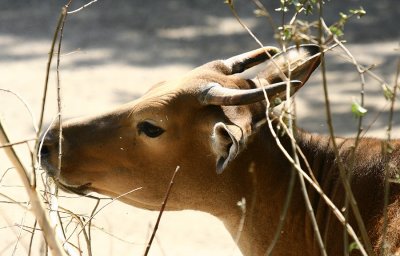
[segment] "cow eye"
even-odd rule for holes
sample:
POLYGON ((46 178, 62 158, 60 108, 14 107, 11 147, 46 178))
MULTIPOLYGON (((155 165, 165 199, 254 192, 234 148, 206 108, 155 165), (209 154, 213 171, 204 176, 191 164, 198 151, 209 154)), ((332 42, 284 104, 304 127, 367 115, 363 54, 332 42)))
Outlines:
POLYGON ((144 122, 140 122, 137 126, 137 127, 139 134, 143 133, 147 136, 151 138, 155 138, 159 136, 163 133, 164 133, 164 129, 161 128, 149 122, 145 121, 144 122))

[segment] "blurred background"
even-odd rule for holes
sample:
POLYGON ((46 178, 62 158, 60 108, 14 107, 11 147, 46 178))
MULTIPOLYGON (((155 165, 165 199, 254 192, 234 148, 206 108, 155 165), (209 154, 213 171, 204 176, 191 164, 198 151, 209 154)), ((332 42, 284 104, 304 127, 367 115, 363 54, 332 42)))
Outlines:
MULTIPOLYGON (((61 63, 61 75, 63 118, 98 113, 139 97, 154 83, 180 75, 210 60, 225 58, 260 47, 236 21, 224 0, 209 0, 195 1, 173 0, 132 1, 124 0, 101 0, 77 13, 69 15, 65 24, 61 63)), ((48 55, 57 20, 64 1, 28 0, 24 1, 2 0, 0 4, 0 89, 9 89, 20 95, 31 108, 35 119, 39 119, 48 55)), ((358 0, 336 1, 332 0, 325 3, 324 19, 329 26, 339 19, 339 13, 362 6, 367 13, 362 19, 353 18, 345 26, 344 33, 347 47, 359 63, 368 68, 393 87, 399 53, 400 31, 399 27, 400 5, 398 0, 358 0)), ((232 239, 217 219, 204 213, 186 211, 165 214, 151 255, 240 255, 232 239)), ((157 214, 127 206, 116 201, 95 216, 93 232, 93 255, 142 255, 157 214)), ((25 191, 7 159, 0 148, 0 255, 27 255, 33 218, 19 205, 1 197, 2 193, 26 205, 25 191)), ((328 83, 336 135, 355 136, 358 121, 350 110, 354 101, 360 102, 360 79, 356 68, 346 60, 339 49, 327 53, 327 65, 328 83)), ((312 132, 328 134, 320 74, 318 70, 296 98, 298 126, 312 132)), ((388 103, 383 96, 382 83, 366 75, 365 94, 365 106, 368 111, 362 124, 368 136, 385 137, 388 123, 388 103)), ((13 142, 35 136, 30 116, 23 104, 10 94, 0 91, 0 118, 13 142)), ((250 0, 238 0, 233 2, 241 19, 256 35, 264 45, 277 45, 273 32, 265 17, 255 17, 256 6, 250 0)), ((57 112, 55 65, 54 60, 50 78, 49 93, 45 114, 45 123, 47 127, 57 112)), ((60 199, 63 205, 77 213, 90 214, 95 201, 73 196, 68 199, 60 199)), ((279 1, 262 1, 278 25, 282 15, 274 10, 279 7, 279 1)), ((400 124, 399 105, 397 105, 393 123, 392 137, 400 138, 400 124)), ((26 144, 16 147, 26 165, 30 166, 30 160, 26 144)), ((40 255, 42 242, 39 231, 34 238, 33 255, 40 255)), ((78 8, 88 2, 75 0, 69 10, 78 8)))

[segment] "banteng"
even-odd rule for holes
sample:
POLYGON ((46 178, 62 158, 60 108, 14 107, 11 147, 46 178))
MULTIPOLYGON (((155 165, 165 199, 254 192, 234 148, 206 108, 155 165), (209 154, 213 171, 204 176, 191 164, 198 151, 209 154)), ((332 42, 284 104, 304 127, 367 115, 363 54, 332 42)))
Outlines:
MULTIPOLYGON (((320 63, 320 47, 313 45, 304 45, 298 48, 294 47, 283 53, 272 47, 255 50, 226 60, 213 61, 197 68, 181 77, 157 84, 140 98, 107 113, 93 117, 77 119, 66 122, 63 126, 62 149, 62 168, 58 171, 58 128, 54 126, 45 139, 41 154, 43 163, 49 175, 54 177, 63 189, 82 194, 92 191, 114 197, 138 187, 144 187, 119 199, 132 206, 158 211, 174 170, 180 166, 167 206, 167 210, 193 209, 210 213, 222 220, 229 232, 235 237, 243 212, 236 203, 245 198, 247 207, 242 231, 238 246, 244 255, 264 255, 275 233, 286 197, 293 166, 277 144, 275 133, 283 147, 290 155, 294 152, 291 138, 278 120, 266 121, 266 94, 271 105, 277 104, 300 89, 320 63)), ((306 163, 311 167, 314 176, 324 192, 340 210, 345 204, 346 193, 339 172, 338 162, 343 162, 347 171, 351 172, 351 187, 374 250, 378 252, 384 239, 390 254, 400 253, 400 197, 399 184, 390 181, 390 192, 388 197, 386 238, 382 237, 384 214, 385 170, 389 170, 388 177, 394 180, 400 165, 400 140, 391 141, 393 151, 385 156, 382 152, 382 140, 363 137, 353 155, 354 139, 335 138, 340 160, 336 156, 334 146, 329 136, 319 136, 296 129, 294 135, 298 148, 304 155, 299 160, 303 170, 309 173, 306 163)), ((300 184, 297 177, 288 213, 280 236, 272 255, 320 255, 320 249, 306 207, 300 184)), ((344 250, 343 239, 344 228, 319 194, 307 183, 308 194, 328 255, 342 255, 344 250)), ((351 212, 348 223, 355 229, 357 236, 361 236, 357 221, 351 212)), ((269 116, 274 116, 268 108, 269 116)))

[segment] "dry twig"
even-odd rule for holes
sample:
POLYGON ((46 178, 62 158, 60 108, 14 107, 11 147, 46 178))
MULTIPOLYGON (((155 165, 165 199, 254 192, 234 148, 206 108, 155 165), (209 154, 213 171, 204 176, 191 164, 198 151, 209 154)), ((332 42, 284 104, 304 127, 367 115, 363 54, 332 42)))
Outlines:
MULTIPOLYGON (((361 234, 364 244, 366 251, 369 255, 374 255, 371 243, 364 223, 361 216, 357 203, 353 194, 351 188, 349 181, 347 178, 346 170, 343 162, 340 156, 337 144, 336 145, 335 137, 331 115, 330 103, 329 98, 327 85, 326 72, 326 68, 324 54, 321 50, 321 70, 323 86, 324 89, 325 107, 329 132, 333 146, 334 152, 337 160, 340 177, 351 207, 353 212, 361 234)), ((319 44, 323 46, 323 27, 322 23, 323 19, 323 5, 322 0, 319 0, 318 4, 319 10, 319 18, 320 22, 319 27, 319 44)))
POLYGON ((178 165, 172 177, 163 202, 155 225, 150 239, 147 246, 145 251, 144 256, 147 256, 151 247, 153 241, 159 225, 161 218, 166 206, 170 193, 171 190, 174 183, 174 180, 176 175, 179 170, 180 167, 178 165))
MULTIPOLYGON (((61 244, 57 239, 55 234, 54 227, 51 223, 48 217, 43 203, 41 199, 39 194, 35 188, 31 186, 28 176, 28 172, 22 164, 17 155, 12 147, 6 147, 4 149, 8 157, 17 171, 26 190, 32 207, 32 211, 37 219, 39 224, 42 229, 45 236, 46 241, 48 244, 52 253, 55 255, 66 255, 61 244)), ((9 143, 9 140, 3 127, 0 121, 0 143, 5 144, 9 143)))

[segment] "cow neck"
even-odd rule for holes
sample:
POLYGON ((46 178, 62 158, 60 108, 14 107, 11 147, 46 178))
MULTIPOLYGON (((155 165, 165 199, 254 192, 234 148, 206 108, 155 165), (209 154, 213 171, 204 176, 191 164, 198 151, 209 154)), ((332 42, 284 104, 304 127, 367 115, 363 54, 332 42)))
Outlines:
MULTIPOLYGON (((237 197, 241 194, 246 201, 246 211, 244 215, 244 224, 241 232, 239 232, 241 220, 243 222, 243 212, 236 210, 236 214, 228 214, 222 219, 234 240, 238 240, 238 234, 240 234, 238 244, 241 250, 244 255, 263 255, 266 251, 275 233, 283 207, 287 192, 291 173, 293 171, 292 166, 278 147, 272 135, 267 126, 260 128, 260 131, 249 140, 247 147, 233 164, 229 171, 235 176, 232 180, 240 180, 241 186, 239 195, 237 197)), ((303 198, 297 181, 296 184, 281 236, 274 249, 274 254, 279 255, 289 255, 287 245, 291 244, 291 250, 295 256, 301 251, 304 255, 311 255, 318 249, 313 242, 306 243, 305 241, 313 241, 313 232, 306 213, 303 198)), ((287 152, 291 152, 290 139, 286 136, 282 136, 280 139, 287 152)))

